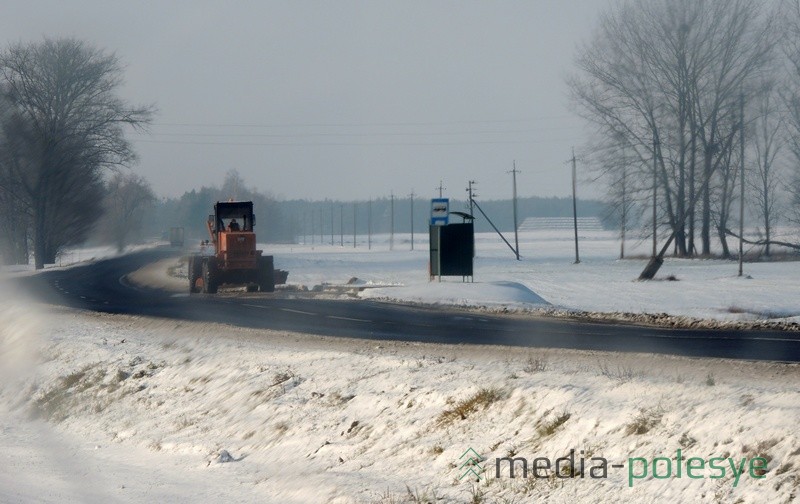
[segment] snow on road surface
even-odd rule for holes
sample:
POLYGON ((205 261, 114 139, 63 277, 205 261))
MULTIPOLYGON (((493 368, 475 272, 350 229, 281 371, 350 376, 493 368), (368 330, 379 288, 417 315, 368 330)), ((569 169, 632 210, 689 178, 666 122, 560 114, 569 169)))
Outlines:
MULTIPOLYGON (((147 318, 81 312, 37 304, 0 285, 0 502, 164 502, 387 503, 410 502, 793 502, 800 490, 800 366, 793 364, 696 359, 657 355, 363 341, 147 318), (597 472, 601 460, 608 461, 605 474, 597 472), (509 458, 517 458, 512 479, 509 458)), ((751 279, 736 279, 734 263, 723 261, 667 261, 660 276, 676 275, 678 281, 634 282, 644 261, 615 261, 615 241, 599 231, 583 242, 580 265, 571 264, 569 239, 524 236, 522 261, 517 261, 488 237, 479 235, 475 284, 427 282, 427 252, 363 248, 347 251, 331 245, 263 247, 276 255, 276 266, 290 271, 290 282, 303 285, 346 284, 355 276, 364 296, 419 302, 522 310, 551 305, 560 309, 615 311, 653 311, 730 320, 796 316, 800 301, 797 263, 746 264, 751 279)), ((164 262, 137 274, 149 285, 181 290, 181 282, 167 276, 164 262)))

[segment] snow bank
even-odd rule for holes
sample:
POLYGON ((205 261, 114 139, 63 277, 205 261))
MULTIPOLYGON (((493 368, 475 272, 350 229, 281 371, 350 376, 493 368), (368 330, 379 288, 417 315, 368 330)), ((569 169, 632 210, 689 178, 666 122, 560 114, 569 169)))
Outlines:
POLYGON ((186 502, 215 501, 303 503, 388 503, 409 500, 445 502, 526 502, 546 499, 551 502, 652 502, 665 498, 680 502, 751 501, 787 502, 800 488, 800 380, 797 366, 593 352, 448 346, 352 340, 120 316, 59 312, 39 333, 37 374, 14 385, 0 384, 2 404, 14 406, 0 417, 5 457, 0 483, 0 500, 51 502, 186 502), (600 456, 624 466, 630 457, 674 457, 678 448, 686 456, 768 458, 766 478, 742 477, 735 487, 730 470, 723 479, 643 478, 630 485, 626 467, 610 470, 604 479, 495 475, 495 460, 506 456, 559 458, 574 450, 578 457, 600 456), (462 478, 461 455, 470 447, 486 459, 478 482, 462 478), (20 417, 40 420, 20 423, 20 417))
POLYGON ((35 366, 38 348, 41 343, 40 337, 47 328, 47 316, 43 310, 39 309, 6 281, 0 278, 0 382, 11 382, 22 376, 27 377, 35 366))
POLYGON ((548 302, 522 284, 508 281, 496 281, 498 282, 456 283, 450 282, 446 283, 434 282, 412 286, 367 289, 361 293, 361 297, 367 299, 397 299, 419 303, 455 305, 460 306, 498 306, 518 308, 530 308, 548 306, 548 302))

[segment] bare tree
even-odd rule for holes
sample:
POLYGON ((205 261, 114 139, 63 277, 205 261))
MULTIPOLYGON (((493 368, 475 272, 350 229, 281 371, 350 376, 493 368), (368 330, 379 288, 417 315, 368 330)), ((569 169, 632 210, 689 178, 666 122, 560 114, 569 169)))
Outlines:
POLYGON ((18 164, 27 158, 21 151, 25 146, 24 138, 26 132, 24 126, 14 119, 10 103, 0 93, 0 213, 3 217, 0 221, 0 255, 5 264, 27 264, 29 257, 28 243, 29 239, 28 232, 30 225, 30 207, 25 199, 21 197, 20 179, 15 175, 21 171, 18 164))
MULTIPOLYGON (((731 148, 730 143, 734 138, 729 138, 720 158, 720 162, 715 173, 717 182, 714 192, 714 197, 711 201, 710 215, 720 241, 723 258, 731 258, 730 248, 727 242, 727 229, 735 198, 738 177, 741 175, 740 163, 732 161, 739 156, 735 149, 731 148)), ((731 133, 736 133, 736 129, 731 128, 731 133)))
POLYGON ((800 224, 800 0, 783 0, 780 6, 781 31, 783 43, 782 47, 788 66, 787 76, 783 86, 784 90, 781 94, 785 114, 784 119, 787 133, 785 137, 787 147, 792 160, 786 186, 792 210, 788 218, 796 224, 800 224))
POLYGON ((722 161, 731 157, 726 150, 733 149, 736 130, 735 109, 742 89, 750 88, 749 83, 772 69, 773 53, 777 42, 773 18, 766 12, 762 1, 754 0, 732 0, 720 2, 707 2, 715 5, 705 29, 708 30, 708 44, 704 46, 703 74, 694 84, 695 127, 703 159, 703 183, 701 187, 702 203, 701 231, 702 253, 706 255, 710 253, 711 203, 712 178, 722 161))
POLYGON ((105 210, 103 221, 104 234, 113 241, 119 252, 123 251, 125 247, 141 230, 146 212, 156 202, 156 197, 149 182, 141 176, 128 172, 117 172, 106 185, 105 210))
POLYGON ((593 181, 604 180, 607 186, 605 191, 606 211, 604 218, 619 225, 620 249, 620 260, 625 258, 625 244, 628 237, 628 231, 634 229, 633 225, 640 220, 642 210, 650 193, 649 189, 636 184, 643 179, 636 174, 643 168, 638 165, 638 159, 632 159, 628 154, 629 147, 626 143, 626 139, 622 136, 611 138, 601 137, 598 142, 585 154, 594 173, 593 181))
POLYGON ((152 107, 130 107, 115 94, 121 83, 122 68, 116 57, 76 39, 66 38, 27 44, 13 44, 0 54, 0 73, 6 97, 12 105, 15 118, 27 127, 25 158, 17 163, 21 170, 15 176, 20 188, 19 194, 30 208, 36 269, 54 261, 58 251, 65 245, 81 242, 85 237, 100 214, 103 187, 101 169, 109 167, 131 164, 136 157, 125 137, 123 126, 144 127, 152 116, 152 107))
POLYGON ((239 200, 241 197, 246 196, 252 198, 251 192, 247 184, 236 169, 230 169, 226 174, 221 189, 222 198, 226 199, 239 200))
POLYGON ((783 147, 784 141, 782 135, 785 127, 781 112, 777 107, 774 82, 765 82, 761 88, 761 92, 756 98, 757 102, 756 115, 753 125, 753 144, 755 152, 755 158, 754 169, 749 181, 763 228, 765 243, 764 254, 770 256, 770 242, 773 229, 777 220, 777 206, 779 189, 782 179, 776 159, 783 147))
POLYGON ((775 41, 771 18, 762 0, 644 0, 622 2, 602 17, 597 35, 580 49, 577 60, 578 73, 568 81, 580 113, 598 127, 598 134, 610 138, 623 137, 641 166, 652 166, 650 172, 640 171, 637 176, 651 178, 651 185, 658 194, 656 221, 666 222, 672 231, 663 251, 675 240, 677 255, 688 255, 694 252, 694 221, 699 206, 700 236, 703 254, 709 254, 713 202, 717 198, 726 198, 729 191, 719 190, 720 180, 716 175, 721 165, 730 161, 737 127, 734 110, 741 88, 770 68, 775 41))

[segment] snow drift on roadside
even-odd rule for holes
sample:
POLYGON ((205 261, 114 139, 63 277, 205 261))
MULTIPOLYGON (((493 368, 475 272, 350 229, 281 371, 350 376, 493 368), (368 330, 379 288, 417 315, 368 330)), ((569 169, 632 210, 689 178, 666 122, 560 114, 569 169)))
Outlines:
POLYGON ((465 306, 481 306, 538 307, 549 305, 548 302, 527 287, 517 282, 506 281, 465 283, 445 282, 441 283, 435 281, 429 283, 398 287, 387 287, 366 289, 360 293, 360 297, 367 299, 387 299, 409 301, 417 303, 465 306))

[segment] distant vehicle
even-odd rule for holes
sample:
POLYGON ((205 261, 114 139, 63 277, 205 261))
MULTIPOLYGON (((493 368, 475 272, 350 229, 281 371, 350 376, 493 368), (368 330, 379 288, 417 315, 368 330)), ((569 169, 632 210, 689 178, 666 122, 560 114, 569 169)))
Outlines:
POLYGON ((184 227, 171 227, 169 237, 171 247, 184 247, 184 227))
MULTIPOLYGON (((226 284, 246 284, 249 291, 274 292, 276 277, 272 256, 263 256, 261 250, 256 250, 255 219, 252 201, 218 202, 214 205, 214 214, 208 216, 207 225, 210 241, 204 243, 207 250, 203 253, 192 254, 189 258, 189 274, 190 292, 216 293, 220 286, 226 284)), ((281 272, 281 283, 285 282, 286 272, 281 272)))

